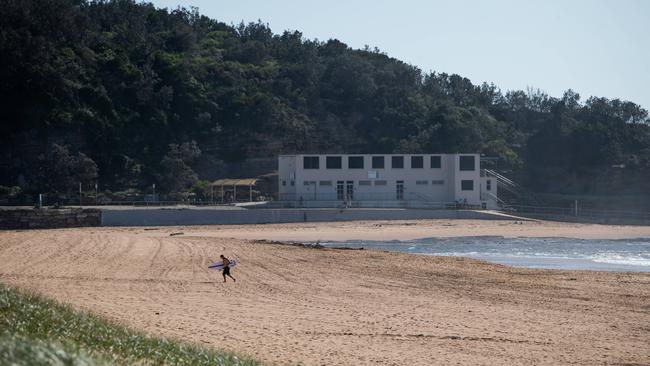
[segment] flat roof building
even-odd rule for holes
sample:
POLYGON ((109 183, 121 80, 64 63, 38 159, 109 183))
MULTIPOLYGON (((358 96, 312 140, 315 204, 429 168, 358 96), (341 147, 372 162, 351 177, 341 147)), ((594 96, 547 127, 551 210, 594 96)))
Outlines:
POLYGON ((278 162, 279 196, 280 201, 295 201, 306 206, 326 206, 325 202, 340 202, 361 207, 390 206, 389 201, 398 207, 409 206, 437 206, 445 207, 450 205, 472 207, 497 208, 496 179, 487 176, 480 170, 480 154, 311 154, 307 155, 281 155, 278 162))

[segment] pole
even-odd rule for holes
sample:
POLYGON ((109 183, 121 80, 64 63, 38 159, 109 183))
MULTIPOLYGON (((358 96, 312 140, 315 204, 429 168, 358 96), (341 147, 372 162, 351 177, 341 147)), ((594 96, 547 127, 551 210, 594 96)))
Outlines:
POLYGON ((214 186, 215 185, 211 184, 211 204, 214 205, 214 186))
POLYGON ((250 184, 249 187, 249 202, 252 202, 252 184, 250 184))
POLYGON ((39 209, 42 208, 42 193, 39 193, 39 209))
POLYGON ((153 195, 152 200, 155 204, 156 200, 155 189, 155 183, 152 184, 152 189, 153 195))
POLYGON ((81 209, 82 205, 82 184, 80 181, 79 186, 79 206, 81 209))
POLYGON ((574 203, 574 214, 577 218, 578 214, 578 200, 575 200, 574 203))
POLYGON ((99 184, 95 183, 95 203, 97 207, 98 204, 98 185, 99 184))

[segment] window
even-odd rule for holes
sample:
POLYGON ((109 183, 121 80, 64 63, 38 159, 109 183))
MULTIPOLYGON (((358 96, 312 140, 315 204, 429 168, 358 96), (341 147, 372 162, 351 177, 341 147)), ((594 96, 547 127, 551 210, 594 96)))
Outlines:
POLYGON ((367 180, 360 180, 358 184, 360 185, 358 186, 369 186, 371 185, 371 181, 367 180))
POLYGON ((364 167, 364 160, 363 156, 352 156, 348 157, 348 168, 351 169, 363 169, 364 167))
POLYGON ((291 180, 290 184, 291 186, 295 186, 295 181, 293 180, 291 180))
POLYGON ((316 182, 314 181, 305 181, 303 182, 304 186, 315 185, 316 185, 316 182))
POLYGON ((303 168, 306 169, 319 169, 319 157, 317 156, 306 156, 304 157, 303 158, 303 168))
POLYGON ((486 188, 489 192, 491 189, 491 179, 488 179, 486 182, 486 188))
POLYGON ((286 186, 286 180, 282 180, 282 186, 286 186))
POLYGON ((416 185, 428 185, 428 180, 416 180, 416 185))
POLYGON ((391 167, 394 169, 402 169, 404 166, 404 160, 403 156, 392 156, 391 163, 391 167))
POLYGON ((474 171, 475 169, 475 157, 473 156, 460 156, 460 171, 474 171))
POLYGON ((342 167, 342 157, 328 156, 326 158, 326 169, 341 169, 342 167))
POLYGON ((374 185, 377 186, 385 186, 387 185, 387 181, 385 180, 378 180, 374 182, 374 185))
POLYGON ((375 169, 384 169, 384 156, 373 156, 372 159, 372 168, 375 169))
POLYGON ((332 181, 320 181, 319 184, 321 186, 332 186, 332 181))
POLYGON ((474 189, 474 181, 472 180, 461 180, 461 190, 464 191, 473 191, 474 189))
POLYGON ((423 157, 421 156, 412 156, 411 159, 411 167, 412 169, 423 168, 423 157))
POLYGON ((444 180, 432 180, 432 185, 444 185, 444 180))
POLYGON ((431 158, 430 167, 434 169, 440 169, 441 167, 441 156, 431 156, 431 158))

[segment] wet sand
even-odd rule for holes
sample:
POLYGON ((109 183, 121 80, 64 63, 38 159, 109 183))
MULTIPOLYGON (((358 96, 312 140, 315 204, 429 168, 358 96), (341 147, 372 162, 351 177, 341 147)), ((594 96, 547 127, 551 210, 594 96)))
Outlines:
POLYGON ((464 258, 420 256, 369 250, 316 249, 267 243, 256 239, 307 241, 358 239, 410 239, 419 237, 496 235, 509 236, 565 236, 587 238, 650 237, 650 227, 586 225, 537 222, 427 220, 403 222, 374 222, 146 228, 97 228, 0 232, 0 282, 38 292, 146 332, 246 354, 270 363, 320 365, 540 364, 650 364, 650 274, 517 269, 464 258), (222 283, 220 273, 205 268, 222 253, 237 259, 240 264, 231 271, 237 282, 222 283), (169 236, 176 231, 184 235, 169 236))

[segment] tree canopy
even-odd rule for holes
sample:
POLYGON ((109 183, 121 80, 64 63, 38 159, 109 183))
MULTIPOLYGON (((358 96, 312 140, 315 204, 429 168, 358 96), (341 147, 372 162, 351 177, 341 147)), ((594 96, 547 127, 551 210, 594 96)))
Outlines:
MULTIPOLYGON (((231 26, 198 14, 197 8, 169 10, 129 0, 101 1, 67 0, 7 0, 0 9, 0 101, 0 185, 19 185, 28 192, 50 189, 65 191, 73 182, 99 180, 107 187, 117 189, 145 187, 156 181, 164 192, 184 189, 210 173, 200 169, 202 159, 229 162, 296 152, 379 153, 478 152, 499 158, 499 167, 509 169, 530 187, 539 190, 556 189, 540 182, 556 177, 593 176, 592 170, 624 165, 643 177, 650 177, 650 123, 647 110, 631 102, 597 97, 583 99, 571 89, 558 98, 537 90, 503 92, 493 84, 474 85, 463 76, 426 72, 374 49, 352 49, 338 40, 321 41, 305 39, 298 30, 275 34, 262 22, 231 26)), ((575 189, 589 191, 584 185, 575 189)), ((632 184, 637 191, 645 188, 632 184)))

